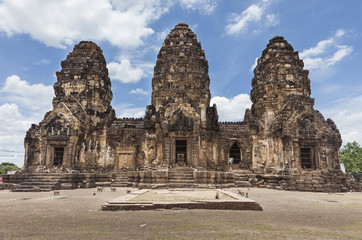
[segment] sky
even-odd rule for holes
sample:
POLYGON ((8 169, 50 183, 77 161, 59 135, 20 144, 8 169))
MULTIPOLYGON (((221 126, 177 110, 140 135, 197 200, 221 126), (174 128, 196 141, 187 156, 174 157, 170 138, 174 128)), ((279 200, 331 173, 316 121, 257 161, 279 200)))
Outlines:
POLYGON ((53 85, 56 81, 55 73, 61 70, 61 62, 79 41, 88 40, 97 43, 103 50, 112 83, 113 100, 111 104, 116 111, 117 117, 142 117, 145 111, 145 107, 151 103, 151 83, 158 52, 166 36, 180 22, 186 22, 197 36, 205 53, 209 66, 211 104, 216 103, 220 121, 242 121, 246 108, 250 108, 251 102, 249 97, 256 59, 260 57, 269 40, 276 35, 283 36, 299 53, 310 73, 312 96, 315 100, 315 109, 320 111, 326 118, 332 118, 341 132, 343 144, 353 141, 362 142, 362 16, 362 1, 358 0, 341 1, 335 0, 144 0, 0 0, 0 162, 12 162, 21 167, 24 161, 24 137, 31 124, 37 124, 42 121, 46 112, 52 110, 53 85))

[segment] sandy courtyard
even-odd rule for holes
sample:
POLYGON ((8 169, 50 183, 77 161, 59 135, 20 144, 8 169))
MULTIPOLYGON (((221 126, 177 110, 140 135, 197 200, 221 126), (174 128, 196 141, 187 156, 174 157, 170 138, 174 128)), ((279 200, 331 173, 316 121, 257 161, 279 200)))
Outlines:
MULTIPOLYGON (((341 193, 335 194, 283 191, 253 188, 249 192, 250 198, 257 201, 263 207, 263 211, 202 210, 163 210, 141 211, 120 211, 112 212, 100 210, 103 203, 126 194, 126 188, 118 188, 116 192, 112 192, 107 187, 104 192, 98 192, 94 189, 61 190, 59 196, 53 196, 53 192, 29 193, 17 193, 6 190, 0 191, 0 239, 362 239, 362 193, 341 193)), ((230 189, 236 193, 238 189, 230 189)))

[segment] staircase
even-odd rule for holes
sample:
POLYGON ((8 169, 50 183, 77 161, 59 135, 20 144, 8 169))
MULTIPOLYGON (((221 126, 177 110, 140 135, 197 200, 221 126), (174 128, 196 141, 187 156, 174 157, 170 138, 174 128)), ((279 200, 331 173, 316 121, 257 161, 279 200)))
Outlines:
POLYGON ((128 173, 126 172, 119 172, 114 174, 113 173, 112 179, 113 177, 112 185, 111 183, 111 187, 127 187, 128 177, 128 173))
POLYGON ((61 180, 62 176, 61 173, 57 173, 35 172, 29 172, 31 173, 26 173, 22 176, 24 177, 20 184, 15 184, 12 190, 12 191, 17 192, 30 192, 36 190, 36 189, 33 188, 40 188, 37 190, 41 191, 49 191, 57 189, 60 189, 61 180))
POLYGON ((249 180, 249 178, 248 174, 242 173, 236 173, 234 174, 235 178, 235 185, 238 187, 251 187, 252 185, 249 180))
POLYGON ((178 188, 189 187, 193 187, 195 186, 194 177, 194 170, 191 168, 182 166, 178 166, 169 170, 169 180, 167 184, 165 184, 169 187, 178 188))

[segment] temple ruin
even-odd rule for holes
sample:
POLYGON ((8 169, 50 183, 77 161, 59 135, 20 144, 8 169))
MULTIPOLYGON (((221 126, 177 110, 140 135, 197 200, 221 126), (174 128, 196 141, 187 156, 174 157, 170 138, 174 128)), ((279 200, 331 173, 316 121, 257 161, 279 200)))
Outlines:
POLYGON ((187 24, 179 23, 167 36, 158 54, 153 76, 151 105, 146 106, 144 118, 116 118, 115 112, 110 104, 112 99, 111 83, 102 50, 94 43, 84 41, 79 43, 61 64, 62 69, 57 74, 57 81, 54 85, 55 96, 53 100, 53 108, 38 125, 33 124, 26 134, 24 171, 20 175, 4 177, 4 181, 15 183, 14 191, 26 191, 35 185, 40 186, 43 190, 101 186, 132 186, 141 188, 156 187, 242 187, 255 186, 288 190, 337 192, 353 190, 360 191, 361 187, 340 170, 339 151, 342 142, 339 131, 331 119, 325 120, 322 114, 313 108, 315 99, 311 98, 310 79, 302 61, 289 43, 281 35, 272 38, 258 60, 254 73, 251 92, 252 108, 245 111, 244 120, 239 122, 218 122, 217 105, 210 106, 208 62, 197 38, 187 24))

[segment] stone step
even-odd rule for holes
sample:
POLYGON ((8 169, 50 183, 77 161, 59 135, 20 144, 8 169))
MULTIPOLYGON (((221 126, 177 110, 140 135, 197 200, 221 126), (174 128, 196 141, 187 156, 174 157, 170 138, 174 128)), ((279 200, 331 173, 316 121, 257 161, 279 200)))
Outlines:
MULTIPOLYGON (((15 188, 11 191, 16 192, 34 192, 33 188, 15 188)), ((54 190, 51 188, 42 188, 41 187, 40 192, 48 192, 54 190)))
POLYGON ((48 181, 43 180, 45 181, 37 181, 33 180, 31 181, 25 181, 20 184, 25 185, 30 185, 45 184, 56 184, 62 181, 58 180, 48 181))
POLYGON ((252 186, 250 182, 248 181, 235 181, 235 185, 239 187, 251 187, 252 186))
POLYGON ((194 180, 192 179, 193 180, 189 179, 191 180, 185 179, 169 179, 169 183, 194 183, 194 180))
POLYGON ((197 186, 193 183, 178 183, 168 182, 170 183, 166 183, 166 187, 175 188, 188 188, 195 187, 197 186))
POLYGON ((113 183, 112 182, 111 187, 127 187, 128 185, 128 183, 126 182, 122 182, 124 183, 113 183))
POLYGON ((169 173, 169 178, 174 177, 186 177, 193 178, 194 177, 193 174, 181 174, 169 173))

